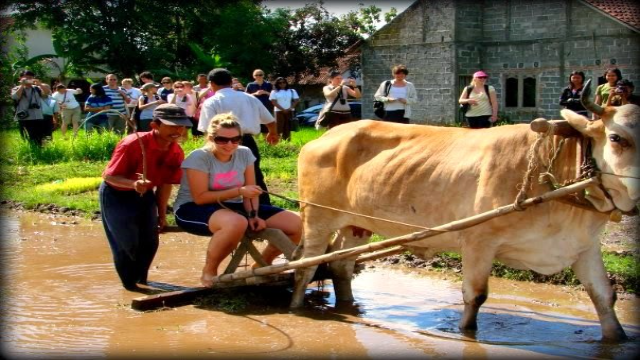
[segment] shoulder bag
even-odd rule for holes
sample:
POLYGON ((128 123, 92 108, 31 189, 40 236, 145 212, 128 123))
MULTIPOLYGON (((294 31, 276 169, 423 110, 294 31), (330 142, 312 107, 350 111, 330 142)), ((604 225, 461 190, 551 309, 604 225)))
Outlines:
POLYGON ((329 125, 330 119, 327 115, 327 113, 331 111, 335 104, 337 103, 338 99, 342 97, 342 86, 340 86, 340 90, 338 95, 332 103, 327 106, 328 102, 320 112, 318 116, 318 118, 316 122, 319 126, 325 127, 329 125))
MULTIPOLYGON (((374 100, 373 106, 374 110, 374 114, 381 119, 383 119, 385 115, 384 104, 382 101, 374 100)), ((390 89, 391 85, 391 81, 387 80, 385 83, 385 92, 384 96, 388 96, 390 89)))

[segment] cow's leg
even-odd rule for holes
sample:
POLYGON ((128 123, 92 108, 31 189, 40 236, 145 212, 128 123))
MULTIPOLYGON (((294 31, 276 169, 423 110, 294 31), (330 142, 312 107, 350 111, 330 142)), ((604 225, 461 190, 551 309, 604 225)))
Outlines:
POLYGON ((494 249, 488 244, 490 242, 480 240, 471 245, 463 244, 462 253, 462 264, 463 280, 462 289, 464 305, 464 311, 459 326, 462 331, 470 331, 477 330, 477 318, 478 312, 482 304, 486 301, 488 293, 488 280, 492 267, 492 263, 495 253, 494 249))
MULTIPOLYGON (((331 271, 336 300, 337 301, 352 302, 354 299, 351 286, 355 263, 356 257, 330 262, 329 267, 331 271)), ((330 247, 330 252, 354 247, 366 243, 372 234, 364 229, 359 229, 348 226, 340 230, 334 240, 330 247)))
POLYGON ((595 306, 601 324, 602 334, 602 341, 609 342, 619 342, 628 339, 621 325, 618 320, 614 310, 614 304, 616 300, 616 293, 612 288, 603 264, 601 252, 599 246, 595 246, 580 255, 578 259, 572 266, 575 274, 585 288, 595 306))
MULTIPOLYGON (((329 240, 332 235, 332 231, 321 231, 317 229, 309 230, 305 227, 305 236, 302 242, 302 259, 309 258, 325 254, 329 243, 329 240)), ((290 305, 291 308, 298 308, 303 306, 305 292, 308 284, 312 279, 316 271, 318 266, 314 266, 297 269, 295 272, 295 281, 292 298, 290 305)))

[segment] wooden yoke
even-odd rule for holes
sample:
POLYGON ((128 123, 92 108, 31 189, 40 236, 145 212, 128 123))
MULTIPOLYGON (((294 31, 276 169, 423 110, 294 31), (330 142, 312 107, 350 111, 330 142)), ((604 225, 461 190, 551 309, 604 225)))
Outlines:
POLYGON ((545 133, 550 130, 552 135, 556 135, 561 136, 566 138, 573 137, 580 137, 581 133, 573 128, 568 122, 567 120, 548 120, 543 118, 539 118, 534 120, 530 123, 530 127, 532 131, 539 133, 545 133))

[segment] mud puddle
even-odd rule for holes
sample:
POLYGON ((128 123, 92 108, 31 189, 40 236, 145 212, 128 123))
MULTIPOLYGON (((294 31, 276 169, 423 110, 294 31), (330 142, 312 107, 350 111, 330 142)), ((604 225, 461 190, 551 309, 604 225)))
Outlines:
MULTIPOLYGON (((414 358, 437 357, 501 358, 510 357, 547 358, 559 357, 632 358, 638 351, 640 304, 636 296, 626 296, 616 304, 617 314, 632 340, 621 345, 599 344, 600 328, 595 311, 585 292, 565 287, 491 279, 491 294, 479 316, 479 330, 474 338, 465 336, 456 329, 462 309, 460 282, 437 274, 376 265, 366 269, 354 279, 355 307, 335 306, 332 294, 297 313, 288 312, 286 296, 267 307, 232 313, 204 306, 186 306, 169 310, 142 313, 130 309, 130 301, 142 295, 122 289, 111 262, 111 256, 101 223, 34 213, 2 212, 0 216, 2 239, 2 353, 7 358, 61 357, 99 358, 110 357, 176 358, 195 357, 220 358, 414 358)), ((197 286, 208 238, 170 232, 161 236, 161 245, 148 279, 157 287, 197 286)), ((322 290, 310 285, 309 293, 332 293, 328 283, 322 290)))

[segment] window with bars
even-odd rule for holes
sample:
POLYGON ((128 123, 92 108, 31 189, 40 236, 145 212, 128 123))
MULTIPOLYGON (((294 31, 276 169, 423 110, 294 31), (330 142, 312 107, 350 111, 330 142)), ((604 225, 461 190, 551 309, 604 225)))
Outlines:
POLYGON ((519 108, 536 107, 537 89, 537 79, 531 75, 523 78, 514 76, 510 76, 505 81, 504 95, 505 105, 506 108, 519 108))

